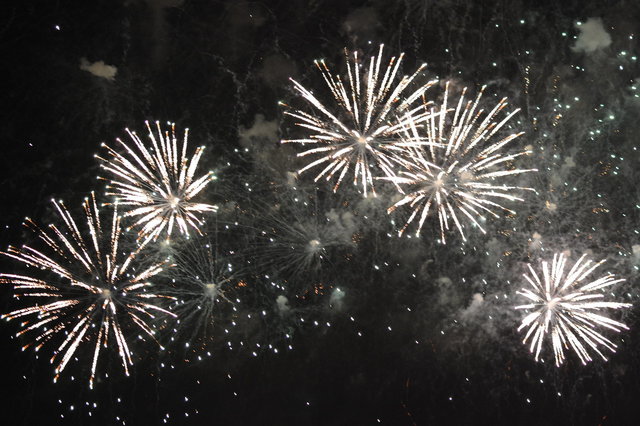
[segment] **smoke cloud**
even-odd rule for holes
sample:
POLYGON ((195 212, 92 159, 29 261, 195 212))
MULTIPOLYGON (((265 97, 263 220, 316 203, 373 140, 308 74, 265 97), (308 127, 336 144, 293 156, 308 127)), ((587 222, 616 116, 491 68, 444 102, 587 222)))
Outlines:
POLYGON ((588 54, 607 47, 611 44, 612 41, 610 36, 605 29, 601 18, 589 18, 585 23, 577 23, 576 26, 580 32, 575 45, 571 48, 574 52, 583 52, 588 54))
POLYGON ((95 76, 103 78, 114 82, 117 72, 117 67, 110 65, 105 64, 104 61, 90 62, 85 58, 81 58, 80 63, 80 69, 89 72, 95 76))

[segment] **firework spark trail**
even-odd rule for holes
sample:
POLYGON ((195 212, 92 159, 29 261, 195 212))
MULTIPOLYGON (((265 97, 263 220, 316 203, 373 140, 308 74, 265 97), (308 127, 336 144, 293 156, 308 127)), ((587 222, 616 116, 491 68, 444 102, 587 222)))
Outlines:
POLYGON ((348 80, 347 87, 340 76, 333 76, 323 60, 315 62, 332 94, 336 104, 335 110, 326 106, 309 90, 293 79, 294 89, 319 112, 318 116, 299 110, 289 110, 284 113, 298 120, 297 125, 309 131, 307 138, 282 140, 282 143, 311 144, 315 146, 300 153, 298 157, 319 156, 297 172, 302 173, 317 166, 324 166, 315 178, 315 182, 324 177, 328 181, 337 176, 333 189, 335 193, 348 172, 353 169, 354 185, 361 184, 365 197, 370 187, 375 196, 374 179, 378 167, 385 176, 395 176, 397 157, 394 153, 405 148, 396 145, 403 130, 409 122, 419 123, 429 118, 429 113, 421 106, 413 106, 436 81, 431 81, 404 95, 408 88, 424 71, 424 64, 410 76, 405 76, 394 86, 403 57, 391 58, 386 70, 381 70, 383 50, 382 44, 377 56, 371 56, 366 74, 359 71, 357 51, 353 53, 353 63, 349 57, 349 53, 345 48, 348 80))
POLYGON ((140 251, 123 256, 118 245, 121 235, 120 219, 115 208, 109 230, 103 230, 94 194, 83 203, 90 238, 86 238, 80 231, 75 221, 62 202, 52 201, 65 227, 50 224, 48 233, 28 218, 24 224, 37 234, 49 249, 47 253, 28 246, 20 248, 11 247, 3 254, 35 269, 36 273, 41 270, 52 272, 51 277, 42 279, 26 275, 0 274, 0 282, 14 285, 15 297, 34 298, 38 300, 30 306, 5 314, 1 318, 11 319, 32 317, 21 324, 22 330, 16 335, 35 334, 33 340, 24 346, 23 350, 31 346, 38 350, 55 336, 61 336, 65 339, 54 351, 51 362, 57 362, 55 377, 56 381, 83 342, 95 341, 89 385, 93 387, 99 356, 102 348, 108 347, 110 334, 115 341, 124 371, 128 375, 133 358, 120 322, 126 320, 131 325, 135 325, 154 339, 154 332, 146 322, 158 313, 174 316, 151 301, 165 297, 149 292, 151 285, 146 281, 160 272, 164 264, 158 263, 140 271, 135 271, 134 264, 140 251))
POLYGON ((571 348, 584 364, 592 360, 587 349, 590 348, 605 360, 606 358, 597 346, 601 345, 614 353, 617 346, 596 329, 600 326, 618 332, 622 329, 628 329, 627 325, 599 314, 604 309, 617 309, 631 307, 629 303, 609 302, 603 301, 604 295, 600 290, 626 280, 617 278, 610 273, 592 281, 585 281, 604 261, 594 263, 583 255, 565 275, 566 259, 563 254, 555 253, 551 265, 547 261, 542 261, 542 278, 529 263, 529 274, 522 274, 532 289, 524 288, 517 293, 529 299, 530 303, 516 307, 516 309, 534 310, 524 317, 518 331, 528 328, 523 341, 525 345, 531 337, 530 351, 535 353, 535 361, 539 359, 544 341, 550 337, 554 352, 556 366, 560 366, 565 359, 564 350, 571 348))
POLYGON ((216 178, 212 171, 198 178, 194 177, 204 149, 203 145, 198 147, 192 158, 187 157, 188 128, 185 132, 181 150, 175 134, 175 125, 171 123, 171 132, 167 131, 163 133, 160 123, 156 121, 157 138, 149 123, 145 121, 152 146, 146 146, 135 132, 126 129, 137 151, 118 138, 118 142, 126 151, 121 154, 105 144, 101 144, 108 150, 108 159, 97 156, 101 163, 101 168, 112 174, 107 194, 115 196, 120 205, 133 207, 124 215, 138 218, 131 227, 140 227, 138 234, 143 246, 156 239, 166 230, 167 239, 171 236, 175 223, 181 234, 188 235, 189 227, 194 228, 199 235, 202 222, 195 214, 217 211, 217 206, 208 204, 191 202, 209 183, 216 178))
POLYGON ((513 133, 494 142, 493 138, 519 110, 513 111, 499 122, 494 119, 507 105, 505 97, 483 118, 484 109, 479 108, 484 86, 474 101, 465 101, 465 87, 455 108, 448 108, 448 86, 447 82, 443 101, 438 110, 431 106, 425 106, 429 111, 429 119, 416 123, 412 119, 406 120, 403 138, 406 148, 401 154, 403 158, 397 162, 404 168, 395 176, 382 178, 393 182, 397 185, 408 185, 411 189, 404 197, 388 209, 389 213, 407 204, 413 211, 398 235, 402 235, 413 220, 419 217, 416 234, 419 235, 432 207, 437 212, 442 242, 446 243, 445 234, 454 225, 464 240, 466 240, 459 213, 486 234, 478 219, 483 217, 484 212, 498 218, 497 209, 512 214, 516 214, 498 201, 523 201, 513 192, 534 189, 496 183, 497 179, 538 170, 511 168, 511 161, 531 151, 522 151, 513 153, 501 152, 507 145, 524 133, 513 133))

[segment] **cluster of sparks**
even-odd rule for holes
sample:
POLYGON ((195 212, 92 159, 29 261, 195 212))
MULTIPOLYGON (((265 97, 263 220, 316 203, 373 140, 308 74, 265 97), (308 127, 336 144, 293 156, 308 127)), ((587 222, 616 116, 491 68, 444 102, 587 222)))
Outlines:
MULTIPOLYGON (((465 100, 466 88, 451 108, 448 103, 450 83, 446 83, 443 99, 439 106, 426 99, 425 93, 435 82, 428 82, 407 96, 403 93, 423 70, 424 66, 392 88, 401 60, 392 59, 380 83, 380 68, 383 45, 378 55, 372 57, 366 74, 361 77, 356 52, 352 64, 347 56, 348 91, 340 76, 333 76, 323 61, 316 62, 338 106, 338 114, 329 110, 310 90, 293 80, 294 89, 321 114, 317 116, 298 110, 285 112, 307 131, 306 137, 281 142, 316 145, 297 156, 320 155, 298 172, 325 165, 315 179, 338 177, 334 189, 335 193, 350 168, 354 168, 354 185, 360 180, 365 197, 376 178, 393 182, 403 197, 388 209, 389 213, 407 205, 412 212, 399 232, 400 236, 417 219, 417 237, 431 211, 437 213, 442 243, 446 243, 444 235, 455 227, 462 238, 466 241, 463 218, 486 234, 482 224, 486 214, 498 218, 500 213, 511 215, 517 213, 502 204, 506 202, 522 201, 521 192, 535 189, 505 184, 504 179, 536 170, 516 168, 513 163, 520 157, 530 154, 529 150, 512 151, 507 148, 524 132, 502 134, 518 109, 498 118, 508 104, 505 97, 487 113, 480 105, 484 86, 474 100, 465 100), (418 99, 423 101, 419 107, 413 105, 418 99)), ((625 307, 629 304, 601 301, 602 294, 593 292, 622 281, 609 275, 576 288, 598 265, 581 258, 563 279, 565 260, 562 255, 556 255, 550 270, 547 262, 542 263, 544 284, 530 266, 531 276, 524 276, 535 290, 524 289, 521 293, 533 302, 518 309, 538 309, 524 318, 521 328, 529 327, 524 341, 531 339, 531 350, 535 350, 537 360, 545 337, 550 329, 557 366, 564 361, 564 348, 571 347, 584 363, 591 360, 585 344, 603 357, 597 346, 602 345, 613 352, 615 345, 596 330, 599 325, 617 331, 627 326, 594 313, 600 309, 625 307)))
POLYGON ((210 171, 199 178, 195 177, 199 162, 205 148, 201 145, 190 159, 187 155, 188 128, 185 132, 181 147, 177 140, 174 124, 170 124, 172 130, 164 132, 156 120, 156 135, 150 124, 146 121, 150 146, 144 144, 135 132, 126 129, 137 151, 118 138, 117 140, 125 152, 120 153, 103 143, 108 152, 108 158, 97 157, 101 162, 101 167, 111 175, 108 195, 115 196, 119 205, 130 208, 124 215, 137 218, 132 227, 139 227, 138 236, 143 245, 156 240, 165 231, 168 239, 176 226, 182 235, 188 235, 190 227, 199 234, 202 221, 198 216, 204 213, 217 211, 217 206, 204 203, 196 203, 192 201, 216 176, 210 171))
MULTIPOLYGON (((149 145, 127 129, 132 146, 118 139, 122 152, 105 145, 107 156, 98 158, 109 182, 107 195, 117 198, 108 231, 101 223, 95 196, 84 201, 87 233, 83 233, 62 202, 53 203, 64 226, 52 225, 46 231, 28 219, 25 224, 36 233, 48 249, 43 252, 29 246, 11 247, 3 253, 43 275, 0 274, 0 282, 14 285, 16 297, 38 302, 2 316, 7 319, 26 318, 18 335, 36 335, 24 348, 34 346, 37 350, 54 338, 62 339, 51 357, 57 379, 84 342, 92 342, 94 348, 89 383, 93 388, 100 351, 114 341, 126 375, 133 358, 124 332, 136 327, 155 340, 152 321, 158 313, 177 318, 195 334, 211 325, 221 301, 236 310, 227 292, 238 280, 231 265, 214 254, 215 248, 201 241, 191 242, 191 249, 173 254, 174 267, 173 286, 163 294, 156 294, 148 280, 160 273, 167 261, 140 266, 143 249, 165 233, 168 241, 174 230, 187 237, 191 229, 202 236, 203 214, 217 211, 217 206, 193 201, 214 178, 213 172, 195 177, 204 147, 199 147, 191 158, 187 154, 188 129, 179 144, 173 123, 167 132, 156 122, 155 129, 147 122, 149 145), (123 255, 121 220, 132 217, 131 227, 137 230, 137 249, 123 255), (171 299, 171 312, 158 304, 171 299), (118 215, 118 206, 126 208, 123 218, 118 215)), ((465 241, 465 220, 484 233, 484 215, 516 214, 502 202, 522 201, 521 192, 533 189, 509 184, 501 180, 536 170, 515 168, 514 161, 530 152, 507 149, 523 132, 503 134, 518 109, 498 118, 508 104, 505 98, 487 112, 480 106, 484 87, 472 101, 465 98, 466 88, 450 106, 448 82, 440 105, 427 101, 425 93, 435 82, 419 83, 425 65, 411 75, 398 79, 403 56, 392 58, 384 69, 382 44, 377 55, 371 57, 366 72, 362 72, 356 51, 351 59, 346 49, 347 79, 332 75, 324 61, 316 61, 337 107, 328 109, 313 92, 292 79, 294 88, 319 114, 294 109, 286 111, 307 134, 301 138, 281 141, 312 146, 297 155, 316 157, 297 173, 320 167, 315 179, 333 180, 334 193, 351 172, 354 185, 375 196, 374 180, 391 181, 401 194, 388 213, 405 206, 412 210, 399 235, 415 222, 418 236, 431 212, 437 214, 442 242, 449 231, 456 230, 465 241)), ((600 264, 581 257, 565 275, 565 255, 555 254, 552 263, 542 262, 541 277, 529 264, 529 274, 523 275, 531 287, 518 292, 530 302, 515 308, 531 311, 517 330, 528 329, 524 338, 537 360, 549 335, 558 367, 570 347, 584 363, 590 361, 589 348, 606 360, 599 346, 614 352, 617 347, 597 330, 600 326, 617 332, 628 327, 599 313, 602 309, 622 309, 630 304, 604 301, 601 290, 624 280, 608 274, 593 281, 586 280, 600 264)), ((262 252, 270 267, 296 276, 313 272, 324 261, 328 247, 348 245, 348 241, 331 231, 326 215, 304 213, 305 218, 284 219, 280 207, 265 211, 262 252)))
POLYGON ((459 217, 466 218, 484 233, 480 220, 487 214, 498 218, 498 211, 514 214, 513 210, 502 205, 502 201, 523 201, 518 193, 532 188, 506 185, 500 179, 536 170, 514 168, 512 162, 529 151, 504 152, 507 145, 523 133, 513 133, 498 139, 500 132, 518 111, 517 109, 497 122, 497 117, 508 104, 504 98, 486 115, 480 105, 483 89, 473 101, 465 101, 465 88, 454 109, 448 106, 448 82, 439 108, 426 101, 425 93, 436 81, 429 81, 405 96, 408 87, 423 73, 424 64, 414 74, 405 77, 394 87, 402 56, 396 61, 393 57, 381 79, 382 47, 379 54, 371 58, 367 73, 361 76, 355 52, 353 65, 347 56, 348 91, 340 76, 332 76, 323 60, 316 62, 338 106, 339 113, 330 112, 310 90, 293 80, 294 87, 320 114, 316 116, 300 110, 285 113, 298 120, 296 124, 309 132, 304 138, 282 140, 283 143, 311 144, 315 146, 302 152, 298 156, 320 155, 297 173, 301 173, 320 165, 325 165, 314 181, 336 177, 335 192, 351 167, 354 171, 354 185, 360 181, 365 197, 370 186, 375 196, 374 179, 391 181, 404 196, 389 209, 389 213, 406 204, 413 210, 400 232, 400 236, 417 217, 418 236, 431 210, 437 212, 441 233, 441 240, 445 243, 445 233, 455 227, 465 240, 464 227, 459 217))
POLYGON ((616 332, 629 328, 622 323, 601 315, 602 310, 626 308, 631 304, 604 301, 604 295, 601 290, 623 281, 610 273, 592 281, 587 279, 603 261, 595 263, 583 255, 565 275, 566 257, 556 252, 550 265, 547 261, 542 261, 542 277, 529 265, 529 274, 523 274, 531 288, 524 288, 518 293, 528 299, 529 303, 515 308, 534 311, 524 317, 518 330, 527 329, 523 343, 530 341, 530 351, 535 353, 535 359, 538 360, 544 342, 550 337, 554 353, 556 366, 560 366, 565 361, 565 349, 571 348, 584 364, 592 360, 588 350, 589 348, 606 360, 598 346, 602 346, 614 353, 617 345, 597 331, 600 326, 616 332))
POLYGON ((55 350, 50 362, 57 363, 55 370, 56 380, 84 342, 94 342, 89 383, 93 388, 98 360, 102 349, 108 347, 110 339, 114 340, 126 375, 132 362, 132 354, 126 339, 123 324, 139 328, 147 335, 154 339, 154 331, 148 323, 158 313, 174 315, 155 303, 164 297, 150 291, 152 286, 148 281, 162 270, 163 263, 156 263, 136 271, 135 266, 139 251, 124 255, 119 244, 122 232, 119 214, 115 208, 109 228, 105 229, 101 222, 94 194, 83 203, 89 238, 84 236, 75 220, 61 202, 53 202, 59 216, 63 223, 63 227, 52 224, 47 232, 28 219, 25 223, 47 246, 46 253, 26 245, 20 248, 10 247, 4 254, 27 266, 35 267, 33 272, 45 271, 49 273, 44 279, 29 275, 0 274, 0 281, 14 285, 16 297, 40 301, 28 307, 16 310, 2 316, 7 319, 26 318, 18 335, 36 335, 23 349, 34 345, 36 350, 55 337, 62 337, 63 341, 55 350))
MULTIPOLYGON (((64 336, 63 342, 55 349, 51 362, 57 362, 55 373, 56 380, 84 342, 95 342, 89 384, 93 388, 100 352, 114 340, 126 375, 133 361, 126 335, 136 327, 155 340, 153 321, 159 313, 175 318, 184 312, 185 295, 194 296, 186 283, 185 288, 174 296, 170 290, 156 294, 148 280, 159 274, 167 262, 144 262, 147 244, 166 232, 167 241, 174 229, 187 236, 190 228, 201 234, 202 220, 196 215, 217 210, 214 205, 191 202, 215 176, 211 172, 196 178, 197 169, 204 147, 198 148, 192 157, 187 157, 187 129, 182 144, 178 143, 174 125, 165 133, 156 121, 157 136, 147 121, 150 144, 145 145, 135 132, 127 131, 133 142, 133 147, 117 139, 124 150, 122 154, 107 146, 108 159, 98 157, 104 170, 112 174, 108 195, 116 196, 110 230, 103 227, 94 194, 83 203, 88 232, 83 232, 61 201, 53 203, 64 225, 63 229, 53 224, 47 232, 29 219, 25 222, 47 246, 49 253, 27 246, 20 248, 10 247, 4 254, 24 264, 50 273, 45 279, 30 275, 0 274, 0 282, 14 285, 15 297, 38 299, 31 306, 8 313, 3 318, 11 319, 27 317, 18 335, 36 335, 23 349, 33 346, 38 350, 47 342, 57 336, 64 336), (139 227, 137 248, 133 252, 122 254, 122 218, 118 212, 118 206, 130 207, 123 217, 134 217, 133 227, 139 227), (163 299, 176 301, 171 307, 175 313, 158 305, 163 299)), ((192 278, 200 284, 198 302, 226 299, 221 287, 231 279, 201 282, 197 276, 192 278)))

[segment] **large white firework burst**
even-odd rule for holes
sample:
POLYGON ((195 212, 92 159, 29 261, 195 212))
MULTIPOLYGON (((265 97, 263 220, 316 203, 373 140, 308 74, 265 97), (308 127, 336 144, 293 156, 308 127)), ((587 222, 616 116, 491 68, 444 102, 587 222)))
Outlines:
POLYGON ((610 273, 592 281, 588 278, 604 261, 595 263, 583 255, 565 275, 566 260, 564 254, 555 253, 551 265, 546 261, 542 261, 542 277, 528 264, 529 274, 523 274, 531 288, 523 288, 519 293, 531 302, 515 308, 534 311, 524 317, 518 331, 527 328, 523 343, 530 341, 530 351, 535 353, 535 359, 538 360, 544 342, 550 338, 553 348, 556 366, 560 366, 565 359, 565 349, 572 349, 584 364, 592 360, 588 350, 589 348, 606 360, 598 346, 602 346, 614 353, 617 346, 598 331, 598 326, 617 332, 628 327, 624 324, 600 314, 607 309, 618 309, 632 306, 628 303, 610 302, 604 301, 605 295, 601 290, 623 281, 610 273))
POLYGON ((18 335, 34 335, 33 340, 22 348, 33 346, 38 350, 50 340, 59 337, 63 340, 54 351, 51 361, 57 363, 55 370, 56 380, 82 344, 93 341, 94 346, 89 385, 93 387, 100 351, 112 345, 116 345, 125 373, 129 375, 129 367, 132 363, 132 354, 127 343, 125 330, 138 328, 154 339, 154 331, 147 323, 157 314, 174 315, 156 304, 163 296, 153 293, 148 279, 159 273, 163 266, 160 262, 137 270, 135 266, 140 251, 123 254, 120 246, 121 228, 120 219, 116 209, 106 230, 101 223, 98 208, 93 195, 83 203, 88 234, 84 235, 71 215, 61 202, 53 202, 63 226, 51 224, 48 231, 39 227, 28 218, 24 224, 34 231, 46 245, 47 250, 41 251, 26 245, 20 248, 10 246, 3 254, 31 267, 33 275, 0 274, 0 282, 14 285, 15 297, 35 300, 30 306, 2 315, 6 319, 26 318, 18 335))
POLYGON ((401 155, 402 170, 397 175, 385 178, 400 186, 408 185, 405 196, 388 209, 389 213, 402 206, 408 205, 413 211, 399 232, 400 236, 414 220, 419 217, 416 234, 418 236, 431 210, 438 215, 442 242, 446 243, 445 234, 455 226, 462 238, 466 239, 461 218, 465 218, 485 233, 479 219, 484 219, 484 213, 498 218, 497 210, 514 215, 514 211, 502 205, 502 201, 522 201, 519 193, 530 188, 506 185, 502 178, 537 170, 514 168, 512 162, 517 158, 531 152, 525 150, 516 152, 506 151, 507 146, 524 132, 514 133, 498 138, 498 133, 519 110, 512 111, 499 121, 495 118, 508 105, 505 97, 486 115, 480 104, 484 86, 473 101, 465 99, 466 87, 454 108, 449 108, 448 101, 449 84, 447 82, 443 100, 439 108, 426 104, 425 108, 429 111, 429 118, 417 124, 413 119, 406 120, 403 138, 407 148, 401 155))
POLYGON ((391 58, 386 69, 382 69, 383 44, 377 56, 371 56, 366 72, 362 72, 357 52, 353 52, 353 61, 349 57, 349 52, 345 49, 347 68, 347 84, 339 75, 333 76, 323 59, 315 62, 331 92, 335 105, 328 107, 311 91, 302 86, 299 82, 292 80, 295 90, 320 114, 316 115, 300 110, 291 110, 284 112, 297 120, 296 124, 309 132, 305 138, 282 140, 282 143, 310 144, 314 146, 298 154, 299 157, 313 156, 318 157, 297 172, 302 173, 312 168, 321 167, 314 181, 324 178, 328 181, 335 177, 334 193, 345 177, 353 169, 353 185, 361 184, 365 197, 369 189, 375 194, 374 177, 382 175, 393 176, 396 165, 394 152, 400 149, 396 144, 407 121, 420 122, 428 117, 423 108, 412 106, 435 81, 427 82, 413 89, 409 89, 423 72, 426 65, 422 65, 412 75, 402 77, 398 83, 397 78, 403 56, 391 58))
POLYGON ((217 206, 191 201, 216 177, 211 171, 196 179, 195 175, 204 149, 201 145, 190 159, 187 155, 188 128, 185 131, 182 146, 177 141, 174 124, 170 123, 171 131, 163 132, 160 123, 156 121, 157 136, 149 123, 145 121, 151 145, 145 145, 134 131, 126 130, 133 143, 134 149, 118 138, 117 141, 125 151, 121 153, 102 143, 108 152, 108 158, 97 157, 101 162, 101 168, 111 175, 107 194, 117 197, 119 205, 132 207, 124 215, 137 218, 132 227, 140 227, 138 234, 143 245, 158 238, 164 231, 169 239, 176 225, 182 235, 188 235, 190 227, 200 234, 201 218, 197 215, 217 211, 217 206))

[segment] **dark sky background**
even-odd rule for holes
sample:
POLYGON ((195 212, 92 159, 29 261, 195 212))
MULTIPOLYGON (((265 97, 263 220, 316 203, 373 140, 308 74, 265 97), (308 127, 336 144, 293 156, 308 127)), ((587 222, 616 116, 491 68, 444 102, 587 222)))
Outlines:
MULTIPOLYGON (((639 282, 640 250, 640 153, 638 149, 640 106, 640 3, 633 1, 465 1, 459 0, 283 1, 247 2, 235 1, 135 0, 127 1, 22 1, 3 6, 0 23, 0 53, 3 59, 0 171, 0 245, 36 243, 20 224, 26 215, 44 224, 54 219, 49 199, 62 199, 74 209, 90 191, 105 193, 95 153, 124 134, 125 126, 142 131, 145 120, 176 121, 178 129, 189 127, 191 146, 206 145, 203 170, 215 170, 218 176, 202 197, 224 208, 207 224, 208 240, 221 252, 233 251, 249 286, 238 289, 238 312, 218 311, 212 339, 179 332, 172 343, 170 328, 157 323, 167 350, 159 352, 152 342, 138 343, 132 377, 125 378, 115 357, 106 356, 94 391, 86 386, 90 353, 81 351, 56 385, 48 359, 53 347, 21 352, 17 321, 1 323, 2 390, 0 423, 21 425, 60 424, 258 424, 387 425, 440 424, 620 425, 638 423, 640 388, 639 282), (405 52, 404 74, 426 61, 428 77, 475 89, 486 83, 488 103, 507 95, 511 108, 522 108, 512 125, 526 132, 518 143, 534 150, 523 162, 541 171, 522 177, 520 183, 537 189, 514 207, 519 214, 487 222, 487 235, 473 233, 465 245, 455 234, 446 246, 438 243, 434 220, 419 238, 397 238, 386 211, 394 188, 383 189, 377 199, 365 199, 351 188, 334 195, 326 184, 313 185, 312 174, 300 176, 295 191, 287 184, 288 172, 301 167, 294 148, 277 142, 298 132, 278 101, 304 108, 289 84, 289 76, 326 97, 324 82, 312 61, 323 57, 336 73, 344 71, 343 47, 369 57, 383 42, 388 56, 405 52), (584 367, 572 352, 562 367, 555 368, 549 346, 536 364, 516 331, 523 313, 515 311, 525 265, 563 250, 607 260, 605 269, 628 279, 610 291, 613 299, 635 304, 632 308, 611 314, 631 328, 610 336, 619 347, 606 363, 598 359, 584 367), (297 222, 328 240, 326 257, 303 268, 259 235, 262 229, 283 229, 297 222)), ((18 306, 8 285, 0 289, 0 308, 5 314, 18 306)), ((20 265, 1 259, 2 272, 21 272, 20 265)), ((196 250, 191 243, 173 250, 196 250)))

